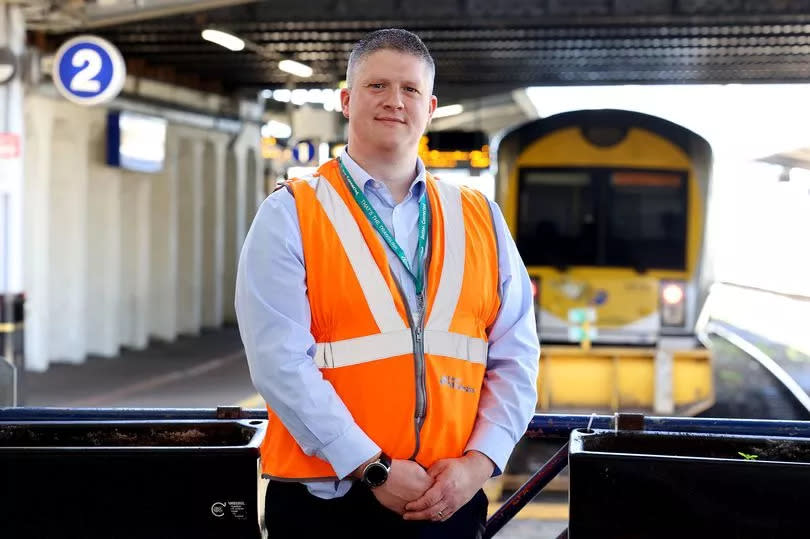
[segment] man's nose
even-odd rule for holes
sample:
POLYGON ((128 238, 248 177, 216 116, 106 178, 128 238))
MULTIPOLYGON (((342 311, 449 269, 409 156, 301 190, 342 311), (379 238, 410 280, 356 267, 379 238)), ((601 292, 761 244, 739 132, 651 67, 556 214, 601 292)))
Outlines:
POLYGON ((391 87, 386 94, 385 102, 384 103, 385 107, 393 109, 399 109, 404 106, 401 97, 400 90, 395 87, 391 87))

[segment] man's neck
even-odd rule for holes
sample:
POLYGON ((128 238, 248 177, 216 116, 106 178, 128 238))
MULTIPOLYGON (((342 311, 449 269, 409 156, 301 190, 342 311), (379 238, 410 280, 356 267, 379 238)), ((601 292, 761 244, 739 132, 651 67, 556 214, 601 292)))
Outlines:
POLYGON ((400 203, 406 196, 413 181, 417 176, 416 158, 413 154, 399 155, 386 153, 369 155, 364 152, 356 150, 349 146, 350 155, 353 160, 374 179, 383 182, 389 189, 396 203, 400 203))

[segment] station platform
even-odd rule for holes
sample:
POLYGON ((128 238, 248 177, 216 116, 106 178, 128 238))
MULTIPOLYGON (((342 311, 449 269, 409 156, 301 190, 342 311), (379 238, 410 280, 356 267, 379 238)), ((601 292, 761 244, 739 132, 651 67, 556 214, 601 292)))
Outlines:
POLYGON ((213 331, 204 331, 198 336, 183 336, 172 342, 152 341, 146 350, 126 350, 114 358, 90 357, 80 365, 56 363, 43 373, 25 372, 22 385, 22 398, 24 406, 87 407, 209 407, 240 404, 245 407, 261 407, 261 401, 256 400, 240 338, 236 326, 213 331))

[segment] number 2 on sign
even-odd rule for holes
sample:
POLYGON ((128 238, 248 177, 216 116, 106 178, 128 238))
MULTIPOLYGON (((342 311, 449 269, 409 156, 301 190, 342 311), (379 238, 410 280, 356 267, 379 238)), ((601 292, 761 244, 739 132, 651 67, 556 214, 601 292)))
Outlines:
POLYGON ((83 67, 72 79, 70 83, 70 89, 74 91, 94 93, 100 91, 100 82, 92 79, 101 71, 102 65, 102 60, 100 55, 95 51, 91 49, 80 49, 74 54, 71 62, 74 67, 83 67))

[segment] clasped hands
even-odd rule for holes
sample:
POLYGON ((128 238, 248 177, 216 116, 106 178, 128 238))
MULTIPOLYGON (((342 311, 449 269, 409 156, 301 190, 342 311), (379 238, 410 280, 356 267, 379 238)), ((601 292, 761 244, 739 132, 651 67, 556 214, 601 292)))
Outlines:
POLYGON ((488 457, 478 451, 470 451, 461 457, 438 460, 427 471, 417 463, 409 460, 393 460, 387 482, 371 491, 382 505, 399 514, 406 520, 420 520, 445 521, 470 500, 492 474, 494 465, 488 457))

